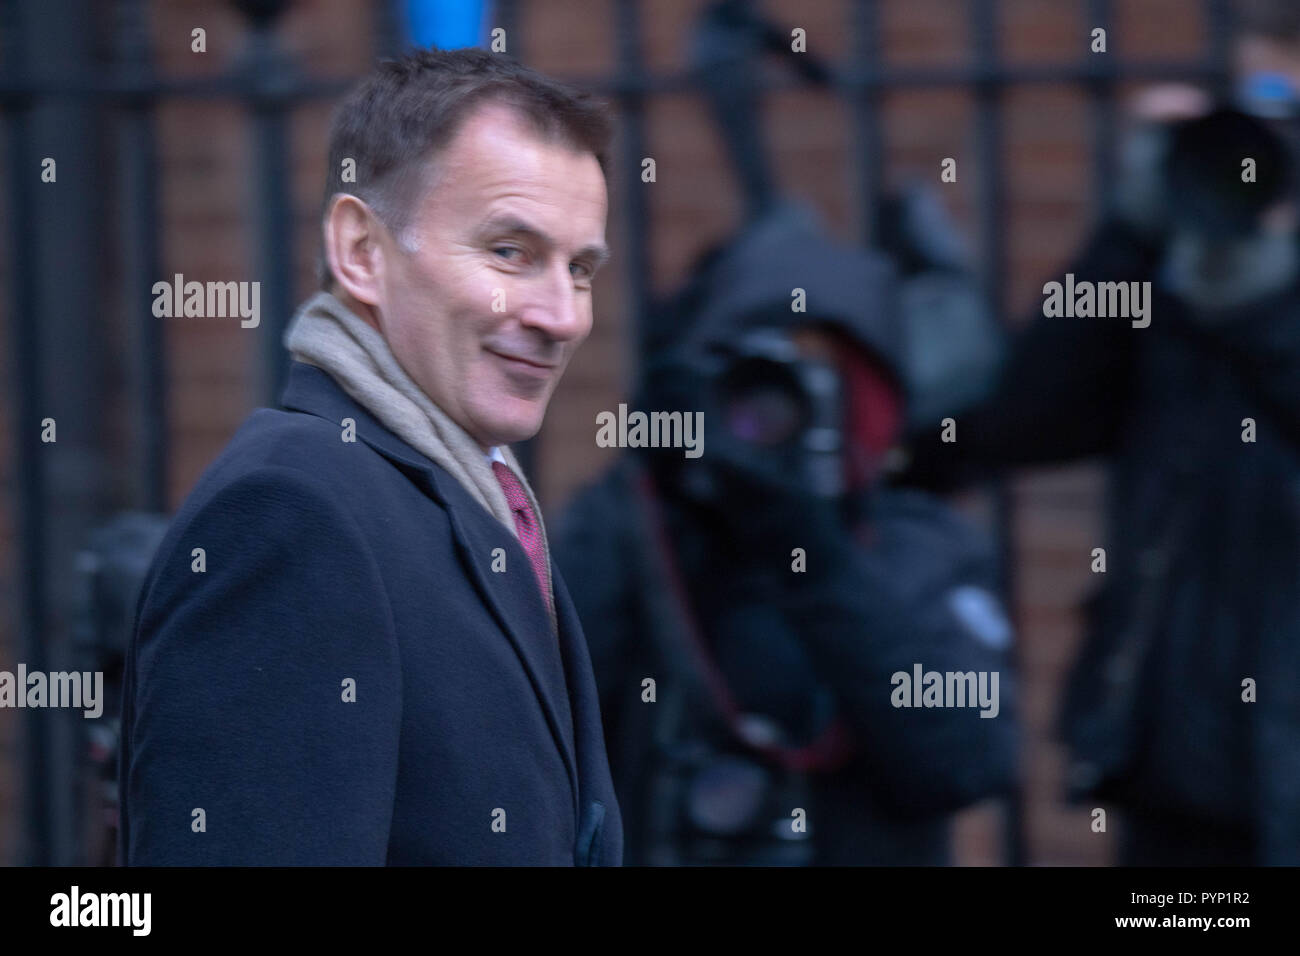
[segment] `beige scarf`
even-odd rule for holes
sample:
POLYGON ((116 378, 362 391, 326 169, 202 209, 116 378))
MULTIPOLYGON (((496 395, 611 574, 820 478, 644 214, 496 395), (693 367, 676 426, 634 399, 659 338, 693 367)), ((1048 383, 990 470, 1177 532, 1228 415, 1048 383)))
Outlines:
MULTIPOLYGON (((486 454, 469 434, 436 405, 400 366, 383 336, 329 292, 320 292, 303 304, 287 328, 283 342, 295 359, 325 370, 348 394, 400 438, 449 472, 484 508, 517 536, 514 517, 486 454)), ((509 468, 518 478, 537 517, 546 562, 547 588, 551 590, 549 545, 540 508, 531 487, 509 446, 498 446, 509 468)))

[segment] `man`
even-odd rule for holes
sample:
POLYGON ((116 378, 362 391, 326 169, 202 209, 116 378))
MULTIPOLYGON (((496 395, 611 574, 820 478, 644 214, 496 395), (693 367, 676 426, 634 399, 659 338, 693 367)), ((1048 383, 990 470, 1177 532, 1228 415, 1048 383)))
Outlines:
POLYGON ((285 337, 294 361, 281 410, 257 409, 181 507, 143 587, 125 681, 121 778, 121 848, 127 864, 463 864, 618 865, 622 854, 622 822, 609 777, 588 650, 568 592, 552 565, 537 502, 508 445, 536 434, 559 377, 592 327, 591 277, 605 258, 607 114, 595 102, 500 56, 461 50, 417 52, 378 67, 344 101, 333 123, 324 217, 325 289, 301 308, 285 337))
POLYGON ((970 479, 991 466, 1042 464, 1102 455, 1111 459, 1106 572, 1083 608, 1087 635, 1064 701, 1061 729, 1072 751, 1067 784, 1075 801, 1122 807, 1118 861, 1126 865, 1297 865, 1300 857, 1300 497, 1300 245, 1290 189, 1296 157, 1287 155, 1300 105, 1300 10, 1289 0, 1242 3, 1244 34, 1234 47, 1240 108, 1262 117, 1291 118, 1270 130, 1238 111, 1212 111, 1209 95, 1184 87, 1159 87, 1140 96, 1116 206, 1067 272, 1083 281, 1151 283, 1146 320, 1036 316, 1020 334, 998 388, 983 402, 956 413, 956 442, 943 443, 937 426, 916 438, 911 481, 935 489, 970 479), (1256 161, 1256 178, 1243 177, 1243 156, 1256 161))

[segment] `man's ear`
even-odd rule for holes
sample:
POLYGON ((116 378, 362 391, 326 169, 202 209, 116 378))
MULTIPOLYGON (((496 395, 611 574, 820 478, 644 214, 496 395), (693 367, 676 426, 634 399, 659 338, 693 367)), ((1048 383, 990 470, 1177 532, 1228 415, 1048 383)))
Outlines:
POLYGON ((380 279, 382 274, 383 256, 379 233, 383 227, 366 203, 352 194, 340 193, 333 198, 323 223, 324 247, 329 267, 338 286, 357 302, 372 306, 378 305, 380 279))

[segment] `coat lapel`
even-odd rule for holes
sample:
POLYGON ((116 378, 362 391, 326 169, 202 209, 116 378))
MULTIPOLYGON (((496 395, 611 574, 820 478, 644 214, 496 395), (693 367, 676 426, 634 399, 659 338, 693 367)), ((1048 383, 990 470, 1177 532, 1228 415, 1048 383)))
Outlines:
MULTIPOLYGON (((573 704, 573 721, 576 743, 581 798, 586 801, 589 786, 592 782, 608 779, 609 773, 599 707, 599 699, 592 676, 593 670, 586 642, 574 604, 563 580, 552 568, 560 640, 567 684, 573 704)), ((593 791, 590 797, 599 797, 593 791)))
POLYGON ((574 718, 570 711, 571 694, 562 667, 560 650, 551 631, 549 613, 543 602, 532 567, 517 538, 440 468, 431 478, 439 482, 447 503, 447 510, 464 566, 514 646, 530 678, 569 771, 576 804, 579 772, 574 757, 574 718), (491 571, 494 551, 499 548, 506 552, 506 573, 491 571))
POLYGON ((546 609, 530 563, 516 536, 438 465, 403 441, 348 396, 325 371, 297 360, 292 364, 282 403, 284 407, 311 413, 337 424, 345 417, 354 418, 358 437, 401 469, 425 494, 445 507, 463 566, 518 655, 537 696, 569 775, 577 819, 579 771, 575 758, 574 724, 585 727, 589 719, 587 693, 570 693, 566 688, 581 692, 585 685, 574 681, 571 623, 577 618, 565 592, 566 612, 559 628, 563 652, 549 653, 542 642, 554 642, 546 609), (492 572, 493 551, 499 547, 505 550, 507 573, 492 572), (576 697, 577 714, 570 714, 570 697, 576 697))

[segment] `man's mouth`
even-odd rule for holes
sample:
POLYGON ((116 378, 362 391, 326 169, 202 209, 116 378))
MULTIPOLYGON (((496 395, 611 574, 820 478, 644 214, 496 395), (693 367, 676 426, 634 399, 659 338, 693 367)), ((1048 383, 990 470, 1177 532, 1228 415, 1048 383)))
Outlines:
POLYGON ((492 354, 511 363, 532 368, 541 371, 552 371, 557 365, 544 363, 529 359, 509 354, 494 351, 489 349, 488 351, 492 354))

